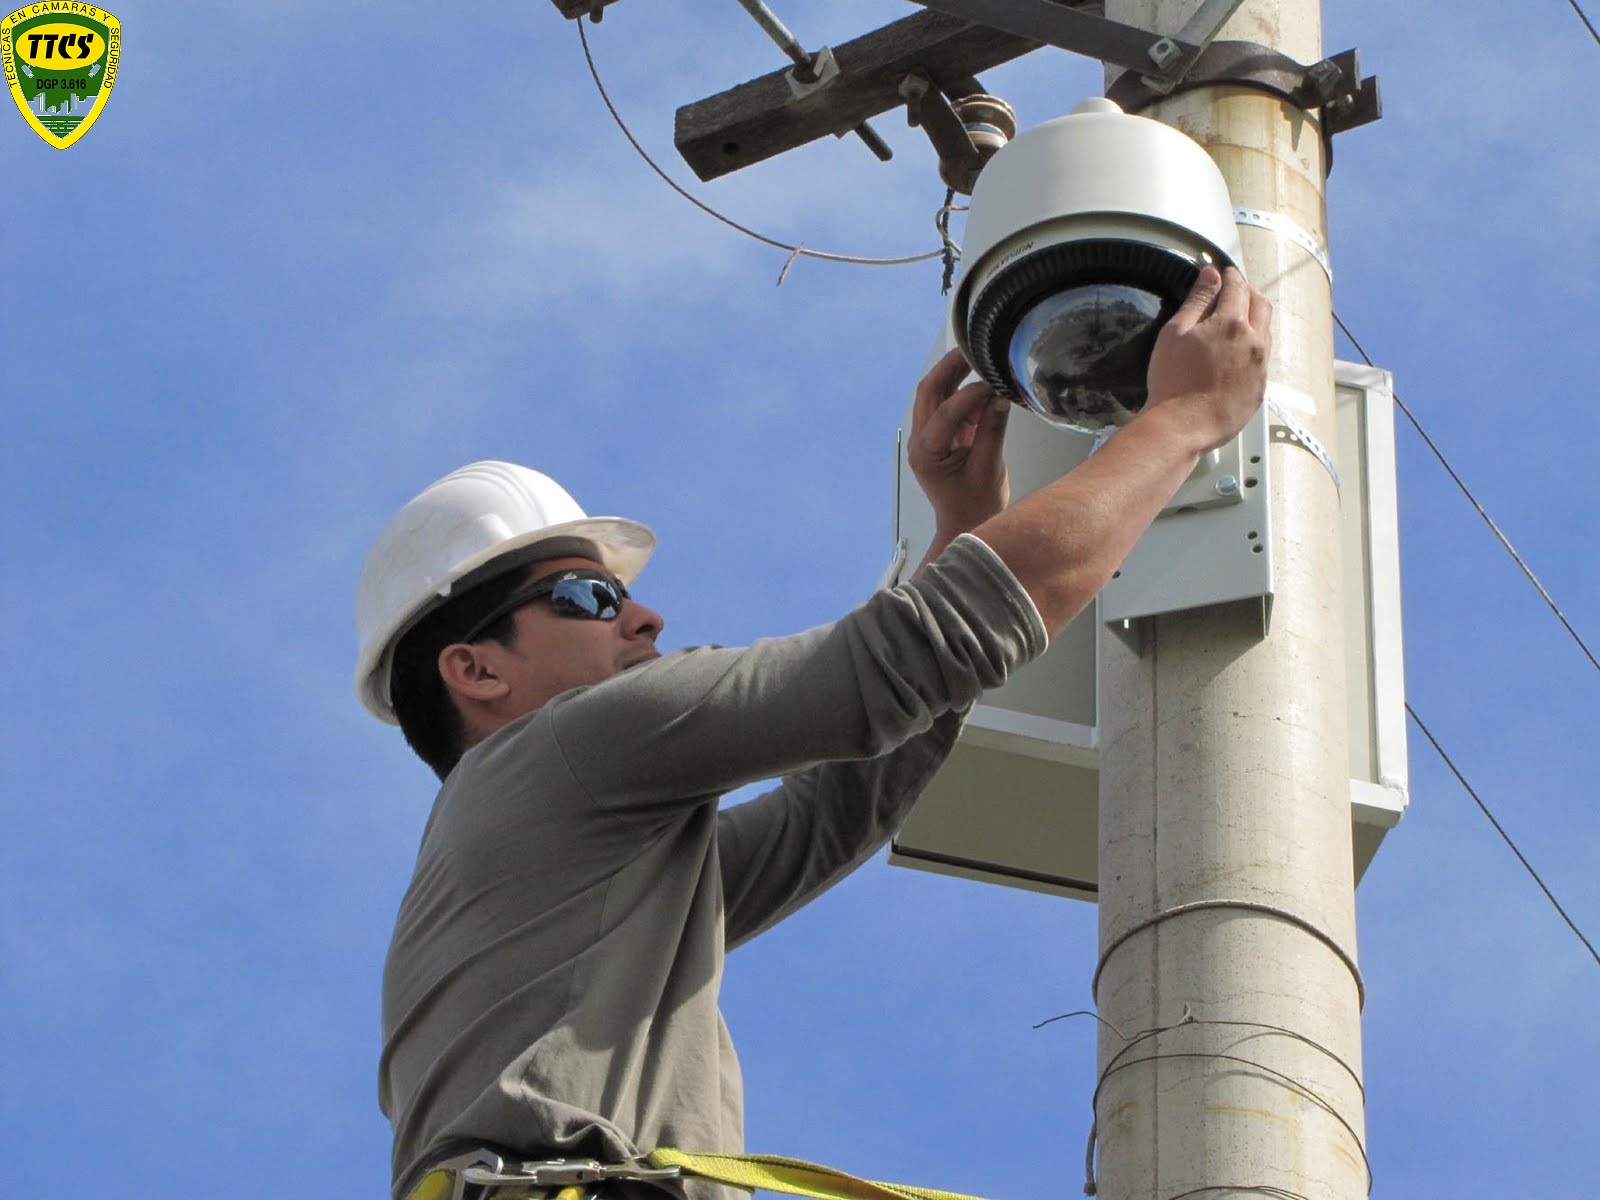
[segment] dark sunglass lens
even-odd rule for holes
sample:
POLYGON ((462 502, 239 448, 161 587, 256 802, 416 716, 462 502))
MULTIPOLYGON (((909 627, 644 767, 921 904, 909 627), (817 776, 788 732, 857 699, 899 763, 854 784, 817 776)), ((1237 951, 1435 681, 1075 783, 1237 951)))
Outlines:
POLYGON ((622 598, 617 589, 606 581, 586 579, 561 580, 552 591, 551 602, 557 611, 569 615, 608 620, 620 614, 622 598))

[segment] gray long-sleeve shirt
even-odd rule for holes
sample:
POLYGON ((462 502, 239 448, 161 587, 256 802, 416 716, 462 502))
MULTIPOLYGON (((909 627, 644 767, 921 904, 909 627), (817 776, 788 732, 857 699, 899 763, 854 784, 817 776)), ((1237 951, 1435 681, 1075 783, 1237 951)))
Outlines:
POLYGON ((442 1155, 481 1145, 526 1157, 632 1158, 659 1145, 725 1153, 742 1149, 742 1083, 718 1003, 724 951, 766 929, 847 874, 887 840, 949 750, 967 705, 1044 649, 1047 635, 1033 604, 998 557, 978 539, 964 535, 914 581, 880 593, 836 624, 741 649, 703 648, 674 653, 593 687, 570 691, 499 730, 466 754, 441 789, 422 839, 412 884, 402 901, 384 975, 380 1106, 393 1122, 396 1193, 442 1155), (723 792, 788 771, 782 787, 719 812, 723 792))

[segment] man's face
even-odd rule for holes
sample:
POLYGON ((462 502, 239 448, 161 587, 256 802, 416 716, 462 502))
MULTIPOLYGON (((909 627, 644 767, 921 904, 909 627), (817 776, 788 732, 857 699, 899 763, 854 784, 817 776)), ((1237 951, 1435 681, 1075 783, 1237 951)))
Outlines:
MULTIPOLYGON (((536 709, 556 695, 573 688, 600 683, 632 667, 660 656, 654 644, 665 623, 660 614, 631 598, 624 602, 620 615, 609 621, 561 615, 547 598, 531 601, 513 613, 516 635, 509 648, 483 642, 498 649, 496 669, 511 689, 505 699, 510 719, 536 709)), ((528 570, 527 584, 576 568, 585 568, 606 573, 601 563, 580 556, 541 561, 528 570)))

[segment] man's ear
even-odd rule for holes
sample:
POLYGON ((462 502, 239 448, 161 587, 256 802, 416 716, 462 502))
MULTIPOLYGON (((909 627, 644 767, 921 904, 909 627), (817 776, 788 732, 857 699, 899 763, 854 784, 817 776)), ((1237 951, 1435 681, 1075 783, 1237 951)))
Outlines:
POLYGON ((437 662, 439 674, 448 692, 459 701, 490 703, 505 696, 511 688, 495 669, 494 652, 499 643, 489 642, 480 644, 454 643, 447 646, 440 652, 437 662))

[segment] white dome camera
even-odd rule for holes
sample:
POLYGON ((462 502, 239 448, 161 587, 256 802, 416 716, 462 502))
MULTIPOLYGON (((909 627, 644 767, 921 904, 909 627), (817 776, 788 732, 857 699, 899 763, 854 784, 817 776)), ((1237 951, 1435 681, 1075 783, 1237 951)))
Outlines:
POLYGON ((1044 123, 1001 148, 978 177, 967 220, 961 279, 954 290, 951 321, 958 342, 979 375, 1002 393, 1058 425, 1092 434, 1129 420, 1145 403, 1147 365, 1160 329, 1180 305, 1205 264, 1241 266, 1242 255, 1227 186, 1216 164, 1196 142, 1160 122, 1126 114, 1110 100, 1090 99, 1066 116, 1044 123))

